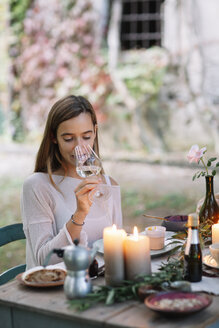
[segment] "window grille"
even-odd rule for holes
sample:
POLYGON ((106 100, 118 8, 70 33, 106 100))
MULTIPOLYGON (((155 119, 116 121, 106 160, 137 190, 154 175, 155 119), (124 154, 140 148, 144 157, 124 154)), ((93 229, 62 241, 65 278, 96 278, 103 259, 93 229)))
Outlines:
POLYGON ((126 50, 136 48, 148 48, 155 45, 161 46, 161 24, 162 20, 161 5, 164 0, 123 0, 122 17, 120 37, 121 39, 121 49, 126 50))

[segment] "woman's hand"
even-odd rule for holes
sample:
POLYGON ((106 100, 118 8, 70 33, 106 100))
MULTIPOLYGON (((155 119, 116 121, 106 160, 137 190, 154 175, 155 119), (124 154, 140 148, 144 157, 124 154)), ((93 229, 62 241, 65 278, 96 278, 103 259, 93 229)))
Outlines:
POLYGON ((77 187, 75 190, 75 192, 77 203, 77 208, 76 212, 84 215, 84 218, 88 213, 89 211, 92 204, 92 203, 89 198, 89 193, 103 180, 99 177, 95 176, 91 176, 84 179, 82 181, 77 187))

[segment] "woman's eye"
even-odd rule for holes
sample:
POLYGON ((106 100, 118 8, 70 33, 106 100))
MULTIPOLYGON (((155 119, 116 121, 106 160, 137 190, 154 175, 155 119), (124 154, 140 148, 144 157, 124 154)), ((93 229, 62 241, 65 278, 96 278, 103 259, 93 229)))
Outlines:
POLYGON ((92 137, 83 137, 84 140, 88 140, 92 137))
POLYGON ((72 138, 68 139, 64 139, 64 141, 69 142, 73 140, 72 138))

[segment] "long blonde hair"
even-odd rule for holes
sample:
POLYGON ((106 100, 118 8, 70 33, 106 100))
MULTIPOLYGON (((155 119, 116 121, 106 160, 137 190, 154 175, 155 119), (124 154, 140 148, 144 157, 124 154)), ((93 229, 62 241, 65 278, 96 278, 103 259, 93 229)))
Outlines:
MULTIPOLYGON (((66 175, 67 170, 59 150, 58 144, 52 141, 57 137, 57 130, 60 124, 65 121, 70 119, 76 117, 82 113, 90 113, 92 121, 94 128, 97 124, 97 120, 95 112, 92 106, 87 99, 81 96, 70 95, 61 99, 54 104, 49 112, 46 124, 42 141, 39 149, 37 155, 34 172, 41 172, 48 173, 51 183, 57 188, 52 178, 52 173, 57 170, 61 167, 63 167, 66 175)), ((94 142, 94 151, 99 155, 98 131, 96 131, 96 136, 94 142)))

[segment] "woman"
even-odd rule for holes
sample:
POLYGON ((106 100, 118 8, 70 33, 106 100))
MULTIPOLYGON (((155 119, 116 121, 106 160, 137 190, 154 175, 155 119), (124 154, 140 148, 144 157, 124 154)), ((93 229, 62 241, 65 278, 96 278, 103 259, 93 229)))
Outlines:
MULTIPOLYGON (((83 179, 77 175, 75 163, 74 150, 77 145, 90 145, 99 156, 98 133, 98 129, 96 115, 90 103, 84 98, 80 96, 68 96, 56 102, 49 113, 42 141, 37 155, 34 173, 24 182, 21 204, 21 209, 25 235, 27 239, 26 254, 27 269, 39 265, 43 264, 46 256, 52 249, 62 247, 73 244, 73 240, 78 238, 81 244, 91 246, 94 241, 102 238, 103 231, 104 227, 112 225, 114 223, 121 228, 122 222, 120 188, 114 180, 102 173, 98 176, 93 176, 83 179), (105 209, 91 202, 89 198, 89 194, 101 181, 111 186, 111 195, 107 202, 105 209)), ((60 263, 60 259, 54 254, 51 259, 50 264, 60 263)))

